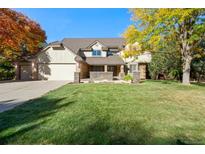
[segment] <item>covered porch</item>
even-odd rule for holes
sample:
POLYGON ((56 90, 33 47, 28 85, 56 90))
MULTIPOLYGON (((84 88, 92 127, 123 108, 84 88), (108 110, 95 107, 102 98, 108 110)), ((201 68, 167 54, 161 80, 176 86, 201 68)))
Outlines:
POLYGON ((87 57, 83 60, 79 61, 78 66, 78 71, 80 74, 80 79, 92 78, 94 77, 104 80, 105 79, 113 80, 114 78, 119 79, 123 78, 125 73, 125 64, 123 60, 118 56, 110 56, 106 57, 87 57))
POLYGON ((83 79, 90 78, 90 74, 94 72, 101 72, 97 74, 101 74, 101 77, 103 73, 102 72, 108 73, 112 73, 113 80, 114 79, 120 79, 124 73, 124 65, 90 65, 85 63, 81 63, 80 66, 80 78, 83 79))
POLYGON ((79 78, 82 79, 90 79, 90 81, 99 80, 106 80, 121 79, 124 77, 125 71, 125 64, 121 57, 117 55, 113 56, 103 57, 86 57, 82 58, 78 57, 77 56, 76 61, 78 61, 77 66, 77 70, 75 71, 79 72, 79 78))

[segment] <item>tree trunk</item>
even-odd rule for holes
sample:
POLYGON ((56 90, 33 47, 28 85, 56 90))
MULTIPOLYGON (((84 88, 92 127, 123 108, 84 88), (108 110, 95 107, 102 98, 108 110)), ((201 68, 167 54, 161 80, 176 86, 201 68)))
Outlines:
POLYGON ((182 83, 188 85, 190 84, 190 72, 192 57, 190 56, 188 56, 184 58, 183 67, 183 74, 182 83))
POLYGON ((183 32, 180 37, 181 39, 182 44, 181 45, 181 51, 183 66, 183 70, 182 83, 186 85, 189 85, 190 83, 190 71, 191 67, 192 55, 191 57, 192 53, 191 55, 192 51, 191 53, 192 48, 189 44, 187 40, 188 34, 186 27, 183 24, 182 26, 182 32, 183 32))

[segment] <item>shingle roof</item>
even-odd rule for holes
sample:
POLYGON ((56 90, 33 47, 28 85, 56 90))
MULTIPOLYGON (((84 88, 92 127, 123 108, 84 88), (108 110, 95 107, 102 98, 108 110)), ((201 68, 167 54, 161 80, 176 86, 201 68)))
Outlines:
POLYGON ((66 38, 62 40, 63 45, 70 49, 77 54, 80 48, 85 48, 87 47, 93 43, 95 43, 97 41, 103 45, 107 47, 121 47, 125 44, 125 40, 122 38, 66 38))
POLYGON ((89 64, 90 65, 121 65, 125 64, 122 58, 118 56, 110 56, 106 57, 87 57, 85 60, 85 62, 89 64))
POLYGON ((100 57, 86 57, 80 53, 79 52, 80 49, 84 48, 84 49, 88 47, 96 42, 98 42, 102 44, 105 47, 111 48, 114 47, 122 48, 125 44, 125 40, 122 38, 65 38, 60 42, 58 41, 47 44, 50 45, 63 45, 69 49, 77 55, 75 59, 77 61, 83 61, 89 64, 90 65, 121 65, 125 64, 123 60, 120 56, 114 55, 116 56, 100 57))

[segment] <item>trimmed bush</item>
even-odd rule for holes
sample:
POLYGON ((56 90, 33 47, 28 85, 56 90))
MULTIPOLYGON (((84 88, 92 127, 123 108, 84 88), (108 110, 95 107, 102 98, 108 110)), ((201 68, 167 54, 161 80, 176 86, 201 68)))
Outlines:
POLYGON ((129 74, 125 76, 124 76, 123 80, 128 81, 132 81, 133 79, 133 77, 129 74))

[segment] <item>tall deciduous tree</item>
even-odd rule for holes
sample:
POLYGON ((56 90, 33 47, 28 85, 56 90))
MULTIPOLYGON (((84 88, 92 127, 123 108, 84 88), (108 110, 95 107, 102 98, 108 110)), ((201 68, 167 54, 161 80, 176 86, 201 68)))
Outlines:
POLYGON ((7 59, 14 60, 22 57, 23 56, 27 56, 39 52, 45 42, 46 38, 45 32, 42 30, 39 24, 20 13, 10 9, 0 9, 0 54, 7 58, 7 59))
POLYGON ((195 56, 198 56, 204 53, 204 49, 199 45, 205 37, 205 9, 132 9, 133 17, 134 21, 137 21, 137 26, 132 25, 125 31, 124 36, 128 41, 128 43, 133 43, 133 41, 138 41, 141 45, 143 50, 155 51, 174 39, 177 42, 176 47, 180 53, 182 58, 183 66, 183 77, 182 81, 185 85, 190 83, 190 68, 191 62, 195 56))

